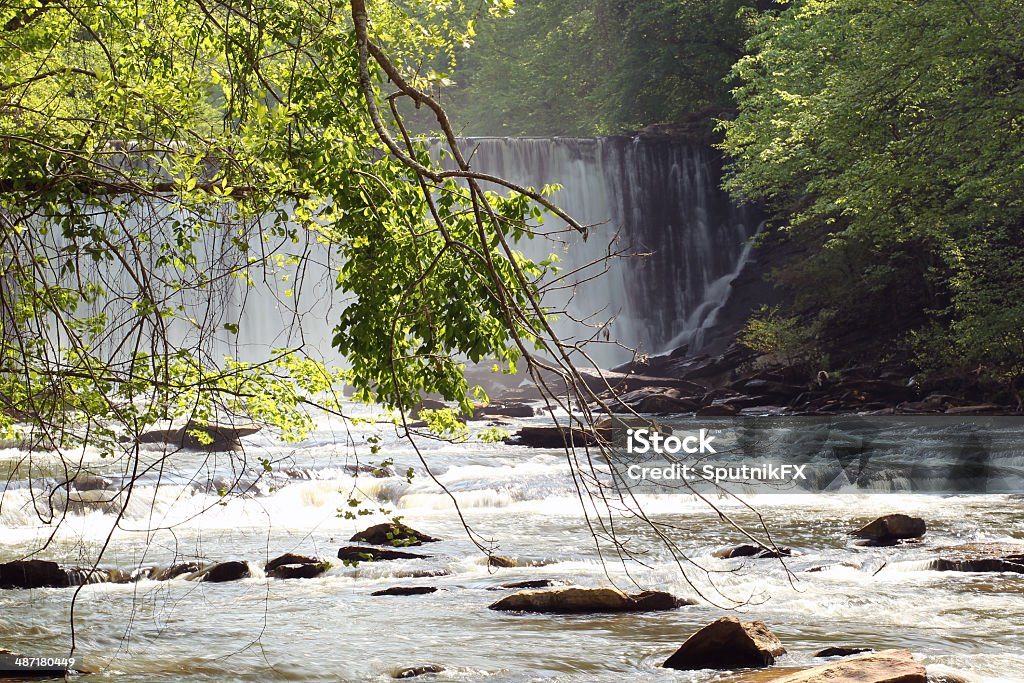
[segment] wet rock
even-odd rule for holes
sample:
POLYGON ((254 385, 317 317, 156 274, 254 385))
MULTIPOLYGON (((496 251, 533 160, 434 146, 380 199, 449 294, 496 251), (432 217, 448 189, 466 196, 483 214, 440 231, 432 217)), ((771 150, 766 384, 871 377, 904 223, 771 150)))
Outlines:
POLYGON ((112 480, 99 476, 80 472, 71 479, 68 483, 78 491, 106 490, 111 488, 113 484, 112 480))
POLYGON ((535 416, 535 409, 532 405, 525 403, 506 401, 493 403, 485 406, 475 407, 473 413, 473 419, 480 419, 491 416, 498 416, 522 418, 527 418, 535 416))
POLYGON ((26 589, 48 587, 67 587, 65 571, 55 562, 34 560, 20 560, 0 564, 0 588, 7 589, 26 589))
POLYGON ((207 582, 225 582, 234 581, 250 577, 251 573, 248 564, 242 561, 229 561, 217 564, 209 568, 202 577, 202 581, 207 582))
POLYGON ((739 409, 735 404, 724 404, 720 403, 710 405, 699 409, 696 413, 696 417, 726 417, 736 415, 739 409))
POLYGON ((424 559, 431 556, 389 549, 364 546, 349 546, 338 549, 338 558, 344 561, 352 562, 375 561, 381 561, 405 559, 424 559))
POLYGON ((722 617, 707 625, 689 637, 678 650, 663 663, 662 667, 680 670, 756 668, 762 668, 774 664, 775 658, 785 653, 785 649, 777 638, 762 621, 741 622, 737 617, 722 617))
POLYGON ((437 587, 427 586, 397 586, 376 591, 371 593, 371 596, 406 596, 421 595, 433 593, 439 590, 437 587))
POLYGON ((893 545, 902 540, 922 537, 926 532, 926 525, 923 519, 898 513, 883 516, 852 532, 851 535, 868 540, 866 545, 881 546, 893 545))
POLYGON ((440 673, 444 671, 443 667, 439 665, 422 665, 420 666, 410 667, 401 669, 393 673, 392 677, 396 679, 406 679, 421 676, 427 674, 440 673))
POLYGON ((1004 544, 969 544, 938 550, 945 556, 930 562, 928 568, 937 571, 1016 573, 1024 573, 1024 546, 1004 544))
POLYGON ((151 576, 152 580, 163 581, 168 581, 186 574, 193 574, 202 571, 206 566, 197 562, 186 562, 173 565, 165 569, 154 572, 151 576))
POLYGON ((488 555, 487 562, 488 566, 503 568, 511 568, 517 566, 517 560, 511 557, 500 555, 488 555))
POLYGON ((314 564, 286 564, 277 566, 267 571, 267 576, 277 579, 309 579, 317 577, 326 572, 329 564, 318 562, 314 564))
POLYGON ((535 448, 554 449, 562 449, 568 446, 580 447, 598 445, 598 435, 603 439, 611 438, 610 431, 608 434, 577 428, 553 426, 524 426, 515 434, 503 440, 507 445, 517 445, 535 448))
POLYGON ((735 546, 721 549, 711 553, 714 557, 722 559, 727 559, 743 557, 750 557, 758 559, 767 558, 777 558, 791 555, 791 549, 786 547, 779 547, 775 549, 749 544, 742 544, 735 546))
POLYGON ((798 672, 771 679, 771 683, 927 683, 928 679, 924 667, 915 661, 910 651, 894 649, 859 655, 798 672))
POLYGON ((489 606, 491 610, 564 614, 603 613, 653 611, 673 609, 691 603, 666 593, 655 591, 648 591, 634 595, 628 595, 616 588, 593 588, 570 587, 552 590, 531 590, 518 592, 505 597, 489 606))
POLYGON ((177 429, 162 429, 149 431, 142 434, 138 438, 139 443, 162 443, 188 450, 215 451, 232 451, 241 449, 240 438, 260 431, 261 426, 253 424, 232 425, 191 420, 184 427, 177 429), (206 438, 200 438, 199 433, 203 434, 206 438))
POLYGON ((548 579, 540 579, 538 580, 527 580, 516 582, 505 583, 487 588, 487 590, 495 591, 502 590, 537 589, 551 587, 560 584, 554 580, 548 579))
POLYGON ((353 542, 367 543, 372 545, 393 546, 416 546, 425 543, 437 542, 441 540, 415 530, 403 524, 397 523, 385 523, 372 526, 352 536, 349 540, 353 542))
POLYGON ((317 564, 320 562, 317 558, 290 553, 286 553, 273 559, 266 563, 265 567, 265 571, 270 571, 280 566, 287 565, 300 565, 317 564))
POLYGON ((61 569, 65 575, 64 586, 70 586, 89 585, 103 583, 125 583, 131 581, 131 575, 118 569, 106 569, 87 567, 66 567, 61 569))
POLYGON ((816 658, 839 657, 844 657, 861 654, 867 652, 872 652, 873 648, 849 647, 840 647, 830 647, 820 650, 813 655, 816 658))
POLYGON ((606 403, 613 412, 620 413, 632 412, 661 414, 688 413, 697 410, 700 406, 699 402, 691 398, 684 397, 681 390, 673 387, 655 387, 642 388, 622 394, 610 399, 606 403))
POLYGON ((985 415, 992 414, 1011 414, 1010 408, 1004 406, 1000 406, 993 404, 978 404, 974 405, 952 407, 945 410, 945 415, 976 415, 981 414, 985 415))

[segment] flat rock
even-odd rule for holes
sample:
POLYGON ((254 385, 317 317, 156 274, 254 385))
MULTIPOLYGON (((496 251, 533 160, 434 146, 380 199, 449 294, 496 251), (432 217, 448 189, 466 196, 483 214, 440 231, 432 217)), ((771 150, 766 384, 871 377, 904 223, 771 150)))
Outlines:
POLYGON ((441 540, 418 531, 400 523, 382 523, 370 527, 352 536, 349 540, 353 542, 358 542, 384 546, 416 546, 425 543, 436 542, 441 540))
POLYGON ((7 589, 27 589, 47 587, 64 587, 68 585, 66 581, 66 574, 57 562, 33 559, 31 560, 19 560, 0 564, 0 588, 7 589))
POLYGON ((854 531, 850 532, 851 535, 868 540, 868 545, 884 546, 893 545, 902 540, 920 538, 926 533, 926 525, 924 519, 897 513, 882 516, 854 531))
POLYGON ((431 556, 395 550, 382 548, 363 546, 348 546, 339 549, 338 554, 338 558, 344 561, 354 562, 367 561, 381 561, 405 559, 424 559, 431 556))
POLYGON ((440 673, 444 671, 443 667, 439 665, 423 665, 400 669, 391 674, 394 679, 405 679, 412 678, 428 674, 440 673))
POLYGON ((659 414, 688 413, 696 410, 701 406, 698 401, 684 396, 679 388, 651 386, 638 389, 617 395, 606 401, 609 408, 615 413, 626 413, 630 412, 659 414))
POLYGON ((610 430, 608 434, 597 431, 551 425, 552 426, 524 426, 515 434, 503 440, 506 444, 548 449, 562 449, 568 446, 578 447, 598 445, 599 436, 607 440, 611 438, 610 430))
POLYGON ((894 649, 859 655, 777 678, 770 679, 770 683, 927 683, 926 669, 914 659, 910 651, 894 649))
POLYGON ((289 564, 279 565, 267 571, 267 576, 277 579, 309 579, 317 577, 327 571, 327 564, 318 562, 314 564, 305 563, 303 564, 289 564))
POLYGON ((703 407, 696 412, 696 417, 727 417, 737 415, 739 408, 734 404, 726 404, 720 403, 703 407))
POLYGON ((427 586, 396 586, 372 592, 370 596, 406 596, 421 595, 433 593, 439 590, 437 587, 427 586))
POLYGON ((676 652, 663 663, 662 667, 680 670, 755 668, 762 668, 775 664, 775 658, 785 653, 785 648, 763 621, 742 622, 736 617, 730 616, 721 618, 707 625, 689 637, 676 652))
POLYGON ((868 652, 872 652, 873 648, 833 646, 820 650, 813 655, 815 658, 838 657, 844 657, 861 654, 868 652))
POLYGON ((560 584, 554 580, 548 579, 541 579, 537 580, 528 580, 506 583, 496 586, 488 587, 487 590, 497 591, 498 590, 514 590, 529 589, 533 590, 543 588, 552 587, 560 584))
POLYGON ((260 431, 261 427, 251 423, 235 425, 230 424, 210 423, 191 419, 185 426, 177 429, 162 429, 147 431, 138 437, 138 443, 162 443, 188 450, 215 451, 232 451, 241 449, 240 438, 260 431), (202 438, 196 434, 201 432, 207 438, 202 438))
POLYGON ((530 590, 518 592, 505 597, 489 606, 491 610, 564 614, 603 613, 653 611, 673 609, 691 603, 667 593, 656 591, 647 591, 633 595, 629 595, 615 588, 596 588, 569 587, 551 590, 530 590))
POLYGON ((535 416, 535 409, 532 405, 525 403, 506 401, 502 401, 483 406, 475 407, 473 413, 473 419, 482 419, 486 417, 497 416, 527 418, 535 416))
POLYGON ((266 571, 270 571, 280 566, 287 565, 295 565, 318 564, 320 561, 316 558, 308 556, 304 556, 291 553, 286 553, 267 562, 264 568, 266 571))
POLYGON ((1002 544, 970 544, 966 545, 939 549, 937 551, 944 556, 931 561, 928 568, 936 571, 1015 573, 1024 573, 1024 545, 1002 544))

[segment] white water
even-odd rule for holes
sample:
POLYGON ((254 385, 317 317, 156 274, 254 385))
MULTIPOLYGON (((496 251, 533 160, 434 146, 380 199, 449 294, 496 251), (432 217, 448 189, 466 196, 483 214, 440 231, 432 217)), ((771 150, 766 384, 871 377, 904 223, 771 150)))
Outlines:
MULTIPOLYGON (((533 616, 496 613, 485 608, 503 594, 485 588, 509 581, 548 578, 588 585, 633 586, 618 562, 601 563, 587 529, 563 453, 473 442, 451 445, 426 440, 420 444, 435 476, 455 494, 472 529, 497 543, 498 553, 551 564, 490 570, 454 516, 450 500, 429 478, 409 445, 385 430, 326 422, 306 444, 283 448, 267 435, 246 440, 246 454, 174 454, 160 487, 144 477, 101 563, 124 568, 189 560, 247 559, 257 570, 267 559, 288 551, 332 557, 354 532, 384 518, 378 514, 351 522, 336 515, 352 494, 402 515, 406 523, 445 540, 413 549, 434 558, 335 568, 313 580, 273 581, 261 576, 228 584, 196 584, 184 580, 84 587, 76 607, 77 654, 106 671, 81 680, 171 681, 278 680, 383 680, 394 667, 435 662, 447 668, 438 680, 589 680, 714 681, 716 674, 670 672, 657 667, 690 633, 741 601, 740 614, 767 621, 790 650, 779 665, 810 665, 812 651, 830 645, 910 648, 930 667, 947 667, 980 680, 1024 681, 1022 576, 927 572, 924 561, 939 547, 975 541, 1023 542, 1024 516, 1018 500, 1005 496, 946 497, 896 494, 770 495, 750 497, 776 538, 798 553, 784 565, 774 560, 717 560, 711 551, 743 540, 700 501, 681 495, 641 496, 644 509, 657 520, 677 525, 671 536, 707 573, 688 566, 682 573, 644 525, 630 518, 619 518, 618 534, 649 554, 628 568, 639 585, 699 599, 699 605, 663 613, 603 616, 533 616), (895 511, 920 515, 929 521, 925 544, 895 548, 853 548, 845 532, 878 515, 895 511), (417 468, 415 479, 350 477, 344 466, 370 457, 364 439, 373 432, 384 437, 384 455, 395 458, 396 469, 417 468), (440 586, 438 593, 408 597, 370 597, 372 591, 395 585, 440 586), (238 479, 246 483, 249 494, 221 499, 215 489, 238 479), (274 461, 274 473, 262 473, 259 457, 274 461), (338 446, 351 436, 358 447, 338 446), (442 570, 446 576, 415 577, 442 570)), ((0 645, 27 653, 58 654, 68 651, 71 588, 0 592, 0 645)), ((54 541, 38 557, 73 564, 90 562, 111 530, 120 504, 87 503, 77 506, 57 528, 54 541)), ((27 555, 56 529, 34 516, 28 487, 12 481, 2 496, 0 560, 27 555)), ((130 463, 87 460, 88 470, 114 478, 130 463)), ((754 525, 754 515, 735 502, 719 501, 737 520, 754 525)), ((26 456, 25 452, 0 451, 0 465, 26 456)), ((32 464, 41 468, 58 455, 35 453, 32 464)), ((34 479, 37 501, 54 481, 34 479)))

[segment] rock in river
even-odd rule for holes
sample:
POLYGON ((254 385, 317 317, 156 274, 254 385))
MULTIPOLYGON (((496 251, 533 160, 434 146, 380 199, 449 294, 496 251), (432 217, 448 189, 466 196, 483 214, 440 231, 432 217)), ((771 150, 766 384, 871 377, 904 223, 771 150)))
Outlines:
POLYGON ((721 549, 712 553, 714 557, 722 559, 727 559, 743 557, 752 557, 756 559, 787 557, 791 555, 791 549, 786 547, 768 548, 763 546, 748 544, 740 545, 721 549))
POLYGON ((773 632, 762 621, 742 622, 735 616, 721 618, 707 625, 689 637, 676 652, 663 663, 663 667, 680 670, 762 668, 774 664, 775 658, 785 653, 785 649, 773 632))
POLYGON ((384 546, 413 546, 425 543, 436 542, 441 540, 415 530, 403 524, 397 523, 384 523, 375 525, 355 534, 349 540, 353 542, 358 542, 384 546))
POLYGON ((1024 574, 1024 545, 998 544, 981 543, 938 549, 943 556, 930 562, 928 569, 938 571, 979 572, 1008 572, 1024 574))
POLYGON ((66 573, 56 562, 34 560, 20 560, 0 564, 0 589, 19 588, 25 589, 47 587, 63 587, 68 585, 66 573))
POLYGON ((338 554, 339 559, 350 562, 395 560, 400 559, 424 559, 430 556, 389 549, 363 546, 348 546, 339 549, 338 554))
POLYGON ((372 592, 370 596, 406 596, 430 594, 438 591, 438 587, 426 586, 396 586, 372 592))
POLYGON ((630 596, 615 588, 594 588, 568 587, 554 590, 530 590, 518 592, 505 597, 489 606, 491 610, 568 614, 658 611, 672 609, 692 603, 664 592, 650 590, 630 596))
POLYGON ((924 667, 915 661, 909 650, 894 650, 881 651, 852 657, 802 671, 769 679, 769 683, 927 683, 927 675, 924 667))
POLYGON ((926 525, 923 519, 902 514, 890 514, 878 518, 850 534, 867 540, 867 545, 882 546, 893 545, 902 540, 920 538, 926 533, 926 525))
POLYGON ((242 561, 229 561, 217 564, 211 567, 202 577, 202 581, 207 582, 225 582, 238 580, 250 577, 251 573, 248 564, 242 561))

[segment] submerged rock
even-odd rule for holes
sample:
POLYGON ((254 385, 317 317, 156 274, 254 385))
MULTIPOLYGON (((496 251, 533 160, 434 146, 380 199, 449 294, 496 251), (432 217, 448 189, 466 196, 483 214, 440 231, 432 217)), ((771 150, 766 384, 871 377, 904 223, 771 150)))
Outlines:
POLYGON ((840 647, 828 647, 818 651, 813 655, 815 658, 838 657, 844 657, 861 654, 867 652, 872 652, 873 648, 851 647, 840 647))
POLYGON ((497 591, 498 590, 536 589, 560 585, 555 580, 547 579, 540 579, 538 580, 527 580, 516 582, 505 583, 497 586, 488 587, 487 590, 497 591))
POLYGON ((370 596, 406 596, 421 595, 433 593, 439 590, 437 587, 427 586, 396 586, 372 592, 370 596))
POLYGON ((893 649, 856 656, 776 678, 770 679, 770 683, 928 683, 925 667, 915 661, 910 651, 893 649))
POLYGON ((883 516, 850 533, 854 536, 868 540, 866 545, 882 546, 893 545, 902 540, 920 538, 926 533, 926 525, 923 519, 898 513, 883 516))
POLYGON ((422 666, 408 667, 396 671, 391 675, 395 679, 406 679, 434 673, 440 673, 444 671, 443 667, 439 665, 420 665, 422 666))
POLYGON ((382 523, 370 527, 352 536, 349 540, 353 542, 358 542, 384 546, 416 546, 425 543, 437 542, 441 540, 415 530, 401 523, 382 523))
POLYGON ((371 561, 380 561, 404 559, 425 559, 431 556, 389 549, 364 546, 348 546, 339 549, 338 554, 339 559, 350 562, 371 561))
POLYGON ((554 590, 534 590, 522 591, 505 597, 489 606, 491 610, 566 614, 632 612, 668 610, 693 603, 667 593, 656 591, 646 591, 632 596, 614 588, 594 588, 568 587, 554 590))
POLYGON ((736 617, 722 617, 707 625, 689 637, 678 650, 663 663, 662 667, 680 670, 756 668, 762 668, 774 664, 775 658, 785 653, 785 648, 763 621, 742 622, 736 617))
POLYGON ((749 544, 742 544, 735 546, 721 549, 712 553, 714 557, 722 559, 727 559, 743 557, 751 557, 757 559, 787 557, 791 555, 791 549, 786 547, 778 547, 774 549, 762 546, 749 544))
POLYGON ((202 582, 223 582, 234 581, 250 577, 251 572, 247 563, 242 561, 227 561, 215 565, 209 568, 202 577, 202 582))

